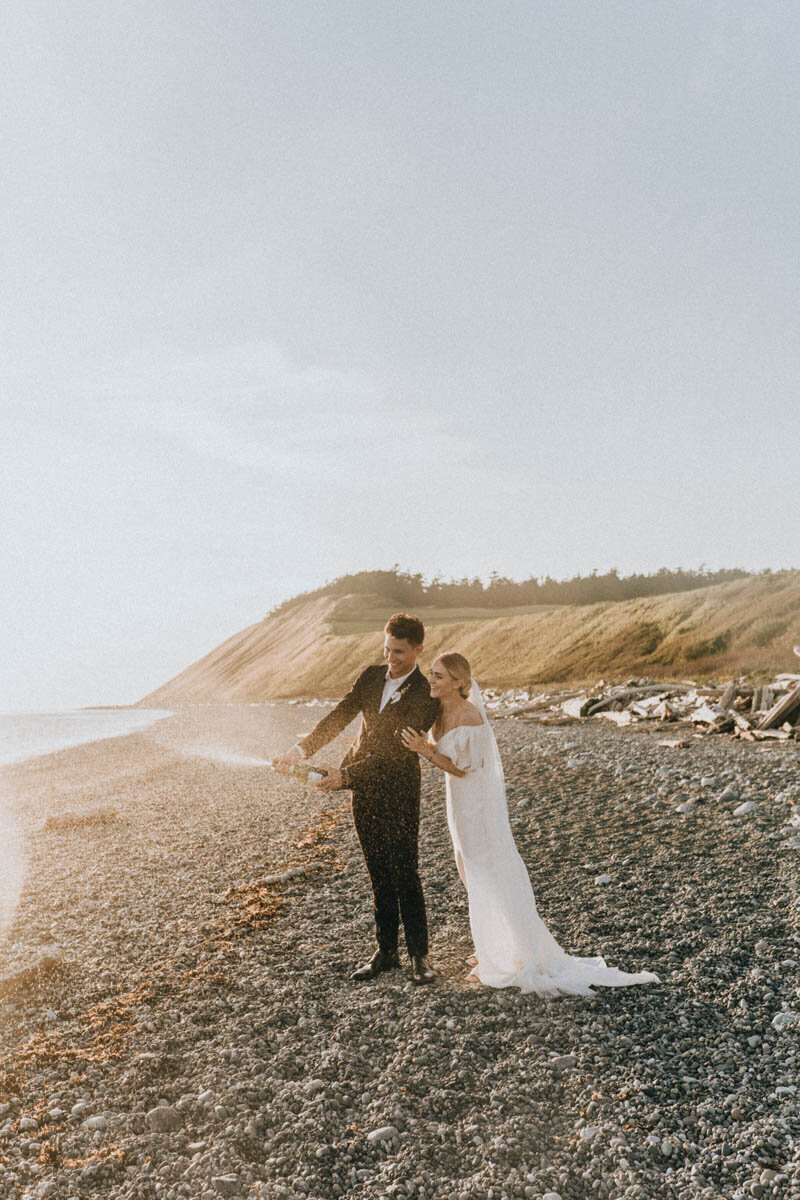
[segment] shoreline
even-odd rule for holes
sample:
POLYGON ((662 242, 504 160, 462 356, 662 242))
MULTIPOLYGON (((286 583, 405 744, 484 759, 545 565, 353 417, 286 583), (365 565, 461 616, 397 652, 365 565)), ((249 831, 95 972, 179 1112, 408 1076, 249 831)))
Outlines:
POLYGON ((28 876, 12 928, 0 947, 5 977, 56 947, 55 962, 30 989, 0 995, 0 1188, 11 1200, 50 1182, 43 1195, 133 1198, 235 1195, 308 1198, 406 1196, 484 1200, 490 1190, 524 1200, 549 1192, 580 1200, 590 1191, 609 1200, 639 1186, 646 1197, 721 1196, 759 1176, 757 1141, 774 1137, 773 1158, 800 1195, 800 1164, 783 1100, 764 1106, 770 1092, 799 1083, 792 1034, 772 1030, 774 1013, 796 1004, 791 959, 796 925, 791 906, 772 901, 797 889, 796 852, 782 846, 799 755, 716 739, 674 751, 600 723, 546 729, 508 718, 495 726, 506 767, 512 827, 532 876, 540 910, 560 942, 573 954, 603 954, 612 966, 658 971, 662 984, 550 1001, 465 984, 470 944, 464 895, 453 864, 438 775, 425 772, 420 852, 438 984, 414 990, 405 967, 369 985, 353 986, 348 972, 369 954, 372 940, 369 888, 344 793, 326 796, 266 772, 186 754, 214 738, 242 757, 264 751, 265 718, 284 720, 285 737, 311 716, 291 705, 280 712, 238 707, 176 714, 161 731, 92 743, 2 770, 2 784, 16 792, 28 859, 28 876), (746 819, 733 817, 734 802, 718 798, 728 783, 758 806, 746 819), (162 1101, 175 1115, 173 1132, 156 1133, 147 1116, 162 1101), (677 812, 683 794, 697 798, 691 812, 677 812))
POLYGON ((117 708, 92 710, 78 709, 44 712, 0 713, 0 770, 64 751, 146 730, 173 715, 173 709, 131 709, 128 721, 121 721, 116 714, 123 710, 117 708), (103 720, 104 713, 109 719, 103 720))

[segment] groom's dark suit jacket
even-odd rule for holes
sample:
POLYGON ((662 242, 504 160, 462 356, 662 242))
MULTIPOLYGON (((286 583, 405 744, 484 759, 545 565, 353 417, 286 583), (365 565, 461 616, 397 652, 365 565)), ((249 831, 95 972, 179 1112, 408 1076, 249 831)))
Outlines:
POLYGON ((428 953, 428 933, 424 898, 418 870, 418 839, 420 804, 420 768, 418 755, 404 748, 399 734, 405 726, 427 732, 438 714, 438 702, 431 699, 429 685, 417 667, 390 699, 383 711, 379 711, 387 670, 386 665, 369 667, 360 675, 347 695, 300 744, 309 757, 341 733, 360 712, 363 720, 356 744, 347 752, 341 766, 344 787, 353 790, 353 818, 371 879, 378 944, 382 951, 396 952, 400 917, 403 922, 408 950, 411 957, 428 953))
POLYGON ((343 699, 300 744, 309 757, 341 733, 360 712, 362 716, 362 726, 356 743, 346 754, 342 763, 343 786, 361 794, 379 790, 383 793, 420 795, 420 768, 418 755, 407 750, 400 739, 400 731, 409 726, 419 731, 428 731, 438 715, 439 703, 431 697, 428 683, 419 668, 415 669, 380 713, 379 708, 387 675, 386 664, 366 668, 343 699))

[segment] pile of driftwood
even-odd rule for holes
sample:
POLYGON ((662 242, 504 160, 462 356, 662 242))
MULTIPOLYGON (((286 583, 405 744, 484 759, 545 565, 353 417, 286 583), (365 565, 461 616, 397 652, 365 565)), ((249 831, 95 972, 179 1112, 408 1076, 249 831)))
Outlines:
POLYGON ((777 741, 800 740, 800 674, 779 674, 769 685, 755 686, 737 678, 723 686, 702 686, 690 681, 682 683, 661 683, 648 679, 632 679, 623 684, 607 686, 602 680, 594 688, 577 691, 554 691, 531 695, 529 691, 486 692, 486 706, 493 717, 520 717, 546 724, 559 724, 589 718, 604 718, 623 726, 652 722, 692 728, 697 733, 726 733, 751 741, 777 741))

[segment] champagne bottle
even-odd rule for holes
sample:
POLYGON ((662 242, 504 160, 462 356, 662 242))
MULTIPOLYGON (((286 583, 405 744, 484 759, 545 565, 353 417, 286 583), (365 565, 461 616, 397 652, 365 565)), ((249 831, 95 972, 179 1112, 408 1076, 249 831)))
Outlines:
MULTIPOLYGON (((302 782, 312 784, 318 783, 323 779, 327 777, 328 771, 322 767, 314 766, 304 761, 300 761, 292 764, 287 772, 282 767, 279 772, 283 774, 287 773, 302 782)), ((275 769, 273 764, 270 760, 269 765, 275 769)))
POLYGON ((324 768, 312 766, 306 762, 301 761, 291 765, 291 774, 301 782, 314 784, 326 778, 328 772, 324 768))

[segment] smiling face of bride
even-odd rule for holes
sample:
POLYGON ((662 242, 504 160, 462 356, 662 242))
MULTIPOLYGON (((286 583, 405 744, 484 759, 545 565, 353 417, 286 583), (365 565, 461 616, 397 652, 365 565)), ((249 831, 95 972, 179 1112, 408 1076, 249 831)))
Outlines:
POLYGON ((455 703, 462 703, 465 698, 464 691, 469 690, 470 682, 470 673, 468 661, 460 655, 450 655, 452 672, 445 663, 444 658, 437 658, 432 665, 429 675, 430 688, 432 697, 439 700, 445 706, 455 703))

